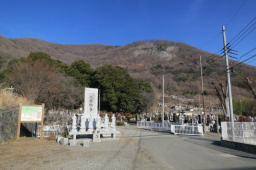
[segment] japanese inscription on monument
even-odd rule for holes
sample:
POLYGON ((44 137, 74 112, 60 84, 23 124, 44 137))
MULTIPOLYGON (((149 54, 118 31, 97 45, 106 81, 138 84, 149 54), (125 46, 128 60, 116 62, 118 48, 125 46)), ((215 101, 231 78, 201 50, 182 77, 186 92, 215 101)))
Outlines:
POLYGON ((89 116, 93 118, 97 117, 98 109, 98 89, 94 88, 85 88, 85 103, 84 108, 85 112, 84 114, 89 116))

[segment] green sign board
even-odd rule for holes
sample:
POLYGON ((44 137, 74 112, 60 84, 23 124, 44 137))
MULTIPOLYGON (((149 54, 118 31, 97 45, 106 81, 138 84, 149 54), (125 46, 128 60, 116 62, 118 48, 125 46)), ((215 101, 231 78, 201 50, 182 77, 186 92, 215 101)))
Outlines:
POLYGON ((40 122, 42 118, 42 113, 43 111, 42 106, 22 106, 21 111, 21 121, 31 121, 40 122))

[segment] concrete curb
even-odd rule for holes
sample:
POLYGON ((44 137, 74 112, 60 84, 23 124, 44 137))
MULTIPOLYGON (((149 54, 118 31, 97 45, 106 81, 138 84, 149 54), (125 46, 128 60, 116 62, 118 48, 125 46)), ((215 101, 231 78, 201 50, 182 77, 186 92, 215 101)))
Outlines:
POLYGON ((225 140, 221 140, 221 145, 231 148, 238 150, 244 151, 250 153, 256 154, 256 146, 254 145, 247 144, 241 143, 230 141, 225 140))

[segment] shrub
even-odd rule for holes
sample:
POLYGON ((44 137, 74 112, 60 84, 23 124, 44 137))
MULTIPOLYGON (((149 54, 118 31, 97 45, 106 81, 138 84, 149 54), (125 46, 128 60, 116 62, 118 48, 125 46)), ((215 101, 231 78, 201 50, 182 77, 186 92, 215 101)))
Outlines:
POLYGON ((32 104, 34 103, 26 98, 16 95, 15 94, 11 92, 6 89, 1 89, 0 92, 0 109, 6 109, 17 108, 19 105, 19 103, 26 104, 32 104))

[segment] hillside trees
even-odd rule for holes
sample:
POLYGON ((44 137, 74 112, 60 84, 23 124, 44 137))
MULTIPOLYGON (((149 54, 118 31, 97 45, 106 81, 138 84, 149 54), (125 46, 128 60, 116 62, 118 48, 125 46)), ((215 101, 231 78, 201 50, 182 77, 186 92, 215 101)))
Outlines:
POLYGON ((141 107, 144 111, 148 112, 153 105, 155 101, 153 90, 151 86, 148 82, 141 80, 137 80, 138 86, 139 86, 140 94, 142 98, 141 107))
MULTIPOLYGON (((143 81, 139 83, 130 76, 124 69, 120 67, 116 67, 109 65, 104 65, 106 66, 99 67, 96 71, 94 75, 94 79, 93 81, 95 86, 101 90, 101 100, 103 109, 110 110, 116 112, 129 112, 134 113, 143 111, 148 106, 144 97, 146 93, 147 94, 152 94, 152 90, 151 85, 143 81)), ((149 96, 153 99, 155 97, 149 96)), ((149 105, 152 103, 148 103, 149 105)))
POLYGON ((66 74, 75 78, 81 86, 88 87, 90 86, 91 82, 91 77, 94 71, 91 67, 90 64, 86 63, 82 60, 80 60, 72 63, 71 66, 65 69, 66 74))
POLYGON ((137 112, 141 112, 148 109, 153 103, 154 98, 153 91, 149 83, 141 80, 134 80, 123 68, 109 65, 107 65, 94 69, 87 63, 81 60, 73 62, 71 65, 67 65, 57 60, 53 59, 47 54, 39 52, 30 53, 30 56, 9 62, 8 69, 5 70, 5 81, 10 85, 14 86, 16 92, 21 95, 37 103, 45 103, 48 109, 55 108, 53 109, 63 108, 72 109, 80 107, 83 101, 84 93, 84 87, 90 87, 99 88, 101 95, 101 108, 113 112, 129 112, 133 113, 137 112))
POLYGON ((3 58, 0 56, 0 83, 4 78, 4 76, 2 72, 3 66, 5 62, 3 58))
POLYGON ((253 80, 248 76, 243 79, 245 79, 245 83, 248 87, 248 88, 253 96, 255 100, 256 98, 256 90, 255 85, 256 83, 253 83, 253 80))
POLYGON ((82 101, 81 91, 81 87, 75 86, 71 77, 67 77, 59 72, 54 62, 54 60, 52 61, 44 55, 42 57, 38 56, 34 57, 30 55, 29 57, 20 59, 10 66, 8 74, 8 83, 14 86, 17 93, 37 103, 45 103, 47 108, 55 108, 64 107, 70 109, 77 107, 82 101))

